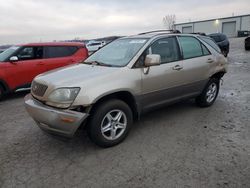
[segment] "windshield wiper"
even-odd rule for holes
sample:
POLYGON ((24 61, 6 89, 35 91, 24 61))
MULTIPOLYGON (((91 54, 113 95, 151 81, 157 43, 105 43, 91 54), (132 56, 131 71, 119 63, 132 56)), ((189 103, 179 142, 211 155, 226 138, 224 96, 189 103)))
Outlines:
POLYGON ((113 65, 103 63, 103 62, 96 61, 92 61, 90 62, 84 62, 82 63, 93 65, 107 66, 111 67, 113 65))

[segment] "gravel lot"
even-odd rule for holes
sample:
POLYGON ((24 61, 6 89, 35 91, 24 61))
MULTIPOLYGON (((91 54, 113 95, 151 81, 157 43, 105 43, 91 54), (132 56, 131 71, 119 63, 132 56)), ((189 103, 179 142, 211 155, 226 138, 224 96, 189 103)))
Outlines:
POLYGON ((203 109, 196 107, 193 100, 184 102, 155 111, 143 117, 141 121, 136 122, 127 139, 121 144, 115 147, 107 149, 101 149, 90 142, 86 135, 85 131, 79 132, 73 139, 69 140, 53 137, 42 132, 24 110, 23 99, 26 93, 15 94, 0 103, 0 187, 99 187, 195 187, 199 188, 206 187, 250 187, 250 52, 245 52, 243 46, 243 38, 237 39, 231 39, 231 50, 228 58, 230 63, 229 72, 224 78, 224 83, 221 88, 219 96, 216 102, 212 107, 203 109))

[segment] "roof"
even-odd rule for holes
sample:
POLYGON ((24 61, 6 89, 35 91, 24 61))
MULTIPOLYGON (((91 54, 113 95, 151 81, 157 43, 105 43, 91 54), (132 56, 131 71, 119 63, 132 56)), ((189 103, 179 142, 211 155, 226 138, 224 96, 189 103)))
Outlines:
POLYGON ((228 19, 241 17, 250 16, 250 14, 244 14, 246 15, 233 16, 227 17, 217 18, 205 20, 198 21, 188 22, 184 22, 175 24, 175 26, 186 24, 190 24, 204 22, 213 21, 218 19, 219 20, 228 19))
POLYGON ((39 43, 33 43, 21 44, 18 46, 84 46, 84 43, 76 42, 41 42, 39 43))

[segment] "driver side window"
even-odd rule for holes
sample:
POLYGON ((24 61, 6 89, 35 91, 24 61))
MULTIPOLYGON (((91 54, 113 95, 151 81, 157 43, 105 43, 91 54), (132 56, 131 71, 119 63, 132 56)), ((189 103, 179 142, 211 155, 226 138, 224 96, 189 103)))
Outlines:
POLYGON ((161 64, 170 63, 175 61, 179 61, 181 58, 180 52, 176 37, 166 37, 168 38, 164 38, 157 40, 150 45, 144 52, 140 57, 135 65, 135 69, 136 68, 144 67, 144 62, 147 54, 156 54, 160 55, 161 59, 161 64))
POLYGON ((168 63, 180 60, 180 54, 178 45, 177 41, 175 37, 170 37, 166 38, 160 39, 154 42, 148 50, 148 53, 151 54, 157 54, 161 56, 161 64, 168 63))
POLYGON ((26 47, 22 49, 17 55, 18 59, 21 60, 29 60, 34 59, 34 48, 32 47, 26 47))
POLYGON ((43 47, 38 46, 36 47, 25 47, 18 52, 16 56, 17 56, 19 60, 28 60, 39 59, 43 59, 43 47))

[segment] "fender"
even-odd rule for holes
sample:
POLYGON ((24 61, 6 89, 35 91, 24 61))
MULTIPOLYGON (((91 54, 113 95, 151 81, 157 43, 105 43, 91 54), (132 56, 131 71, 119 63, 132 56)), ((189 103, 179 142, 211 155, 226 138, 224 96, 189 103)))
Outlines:
POLYGON ((117 90, 115 91, 111 91, 105 94, 98 97, 94 100, 94 103, 92 103, 90 111, 97 103, 98 103, 108 98, 116 98, 122 100, 127 103, 130 107, 133 113, 134 117, 135 118, 139 120, 142 112, 142 110, 140 102, 139 97, 136 96, 132 94, 133 93, 127 90, 117 90))

